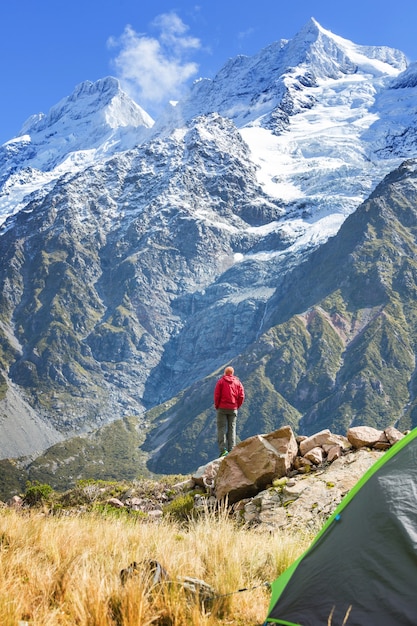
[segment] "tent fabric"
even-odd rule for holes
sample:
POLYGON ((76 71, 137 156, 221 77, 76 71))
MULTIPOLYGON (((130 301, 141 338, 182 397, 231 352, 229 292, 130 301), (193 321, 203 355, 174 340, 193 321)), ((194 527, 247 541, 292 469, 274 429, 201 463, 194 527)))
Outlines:
POLYGON ((417 566, 417 428, 385 452, 345 497, 304 554, 272 584, 271 600, 266 624, 279 624, 289 626, 321 626, 329 624, 333 626, 411 626, 417 624, 417 597, 416 588, 417 566))

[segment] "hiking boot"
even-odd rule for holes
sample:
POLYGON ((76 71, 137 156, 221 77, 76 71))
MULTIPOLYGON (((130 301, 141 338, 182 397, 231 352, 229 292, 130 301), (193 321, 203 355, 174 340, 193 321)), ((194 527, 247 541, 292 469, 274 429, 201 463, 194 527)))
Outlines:
POLYGON ((228 453, 229 452, 225 449, 224 449, 220 456, 221 457, 225 457, 228 453))

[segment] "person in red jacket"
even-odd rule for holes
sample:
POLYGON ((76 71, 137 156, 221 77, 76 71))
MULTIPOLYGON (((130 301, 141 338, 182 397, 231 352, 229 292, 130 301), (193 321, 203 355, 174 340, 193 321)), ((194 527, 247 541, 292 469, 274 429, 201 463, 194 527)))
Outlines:
POLYGON ((214 403, 217 413, 217 432, 219 451, 219 456, 224 456, 236 445, 236 423, 238 410, 244 402, 245 395, 243 386, 239 379, 235 376, 233 367, 229 366, 224 369, 224 375, 217 381, 214 391, 214 403))

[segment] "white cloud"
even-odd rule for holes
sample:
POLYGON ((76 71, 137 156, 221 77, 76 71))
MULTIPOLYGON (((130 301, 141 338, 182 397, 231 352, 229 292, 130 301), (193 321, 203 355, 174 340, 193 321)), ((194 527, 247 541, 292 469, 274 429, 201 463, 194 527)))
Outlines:
POLYGON ((189 54, 201 48, 200 40, 187 34, 188 26, 174 13, 167 13, 157 16, 152 25, 160 31, 157 38, 142 34, 138 34, 129 24, 119 39, 109 39, 109 46, 121 48, 113 62, 117 76, 128 93, 142 106, 154 106, 179 97, 187 81, 197 73, 199 67, 195 62, 188 60, 189 54))

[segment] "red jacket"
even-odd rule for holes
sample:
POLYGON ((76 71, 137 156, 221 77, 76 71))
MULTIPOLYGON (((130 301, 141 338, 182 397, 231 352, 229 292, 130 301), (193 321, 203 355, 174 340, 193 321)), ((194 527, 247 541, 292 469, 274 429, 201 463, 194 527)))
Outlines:
POLYGON ((244 400, 244 387, 238 378, 233 375, 223 375, 217 382, 214 391, 214 400, 215 408, 232 409, 236 410, 240 408, 244 400))

